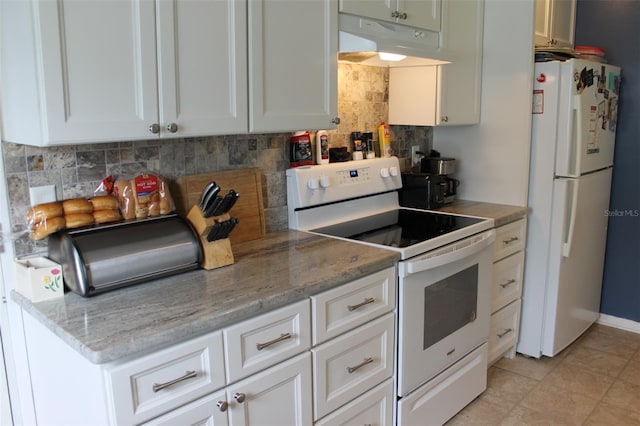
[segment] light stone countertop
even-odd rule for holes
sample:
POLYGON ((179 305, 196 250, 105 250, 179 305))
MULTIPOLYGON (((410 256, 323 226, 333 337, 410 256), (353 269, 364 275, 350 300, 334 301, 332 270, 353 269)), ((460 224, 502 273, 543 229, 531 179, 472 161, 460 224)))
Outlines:
POLYGON ((483 217, 494 219, 494 225, 496 228, 523 218, 527 216, 529 208, 521 206, 487 203, 475 201, 459 200, 455 201, 440 208, 436 211, 483 217))
POLYGON ((165 347, 215 330, 250 317, 275 309, 394 265, 400 257, 396 252, 296 231, 286 231, 232 246, 236 263, 214 270, 197 270, 84 298, 69 292, 62 299, 33 303, 13 290, 12 297, 21 307, 91 362, 97 364, 111 362, 165 347))
MULTIPOLYGON (((360 244, 294 231, 269 234, 261 239, 232 246, 236 264, 210 271, 198 270, 112 291, 89 298, 85 298, 69 292, 62 299, 33 303, 13 290, 12 298, 24 309, 92 363, 100 364, 123 359, 177 343, 294 302, 393 265, 400 258, 397 253, 360 244)), ((498 227, 526 216, 529 209, 525 207, 457 200, 443 207, 438 211, 492 218, 498 227)))

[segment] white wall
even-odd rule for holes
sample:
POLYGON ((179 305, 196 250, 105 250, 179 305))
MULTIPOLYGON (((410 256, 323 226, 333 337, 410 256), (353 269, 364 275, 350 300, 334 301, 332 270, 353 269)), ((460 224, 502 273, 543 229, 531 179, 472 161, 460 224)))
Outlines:
POLYGON ((457 158, 460 163, 455 177, 462 181, 457 196, 461 199, 525 206, 527 201, 529 158, 531 123, 531 102, 533 70, 533 44, 534 0, 485 0, 481 124, 472 126, 452 127, 435 127, 433 147, 444 156, 457 158))

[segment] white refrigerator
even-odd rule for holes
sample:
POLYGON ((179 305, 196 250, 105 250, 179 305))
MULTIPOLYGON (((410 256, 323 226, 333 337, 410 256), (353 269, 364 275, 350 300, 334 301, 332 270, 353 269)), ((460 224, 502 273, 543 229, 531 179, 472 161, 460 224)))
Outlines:
POLYGON ((598 319, 599 313, 604 262, 616 124, 620 82, 620 68, 611 65, 576 59, 535 63, 533 101, 532 140, 528 205, 530 209, 525 258, 520 335, 517 352, 534 357, 556 355, 576 339, 598 319))

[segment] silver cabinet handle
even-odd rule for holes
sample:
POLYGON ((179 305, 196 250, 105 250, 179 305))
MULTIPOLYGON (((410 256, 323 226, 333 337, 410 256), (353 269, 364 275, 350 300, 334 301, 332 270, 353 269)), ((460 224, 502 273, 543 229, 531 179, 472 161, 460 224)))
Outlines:
POLYGON ((189 379, 197 377, 197 372, 195 371, 186 371, 184 375, 171 381, 164 383, 159 384, 155 383, 154 383, 152 388, 153 392, 157 392, 161 390, 181 382, 189 379))
POLYGON ((507 240, 503 240, 504 245, 505 244, 509 244, 515 241, 518 241, 519 239, 519 238, 515 236, 513 237, 512 237, 507 240))
POLYGON ((348 305, 347 307, 349 311, 353 311, 361 307, 375 302, 375 299, 373 298, 365 298, 365 300, 361 303, 354 305, 348 305))
POLYGON ((501 284, 500 283, 500 287, 505 288, 516 282, 516 280, 515 279, 511 279, 506 282, 501 284))
POLYGON ((223 412, 227 411, 228 407, 228 403, 225 401, 218 401, 217 404, 216 404, 220 411, 223 412))
POLYGON ((395 11, 391 13, 391 17, 394 18, 399 18, 400 14, 399 11, 395 11))
POLYGON ((339 117, 336 117, 331 120, 332 125, 333 124, 337 124, 336 125, 340 124, 341 120, 339 117))
POLYGON ((407 13, 403 13, 399 15, 399 18, 405 20, 409 17, 408 16, 407 13))
POLYGON ((154 123, 149 126, 149 131, 154 134, 158 134, 160 131, 160 127, 158 123, 154 123))
POLYGON ((351 374, 353 373, 360 368, 368 364, 373 363, 373 358, 369 357, 368 357, 364 359, 363 362, 353 367, 347 367, 347 371, 351 374))
POLYGON ((283 333, 277 338, 267 342, 263 343, 257 343, 256 345, 258 350, 262 350, 267 347, 279 342, 292 338, 292 337, 291 333, 283 333))
POLYGON ((504 331, 504 332, 496 334, 498 335, 496 336, 500 339, 502 338, 513 331, 513 329, 511 328, 509 328, 504 331))
POLYGON ((441 121, 445 123, 448 122, 449 118, 449 117, 445 115, 446 116, 442 116, 441 121))
POLYGON ((243 403, 245 401, 246 395, 243 393, 236 392, 233 396, 235 400, 239 403, 243 403))
POLYGON ((176 123, 170 123, 167 127, 167 131, 169 131, 171 133, 176 133, 178 129, 178 127, 176 123))

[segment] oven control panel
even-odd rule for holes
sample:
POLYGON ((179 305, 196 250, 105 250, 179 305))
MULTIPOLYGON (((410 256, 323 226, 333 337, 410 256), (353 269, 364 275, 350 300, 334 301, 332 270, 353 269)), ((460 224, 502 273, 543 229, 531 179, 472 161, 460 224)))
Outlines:
POLYGON ((351 199, 364 196, 387 192, 401 188, 402 182, 398 157, 379 158, 294 168, 286 170, 287 184, 287 191, 289 208, 295 209, 351 199))

